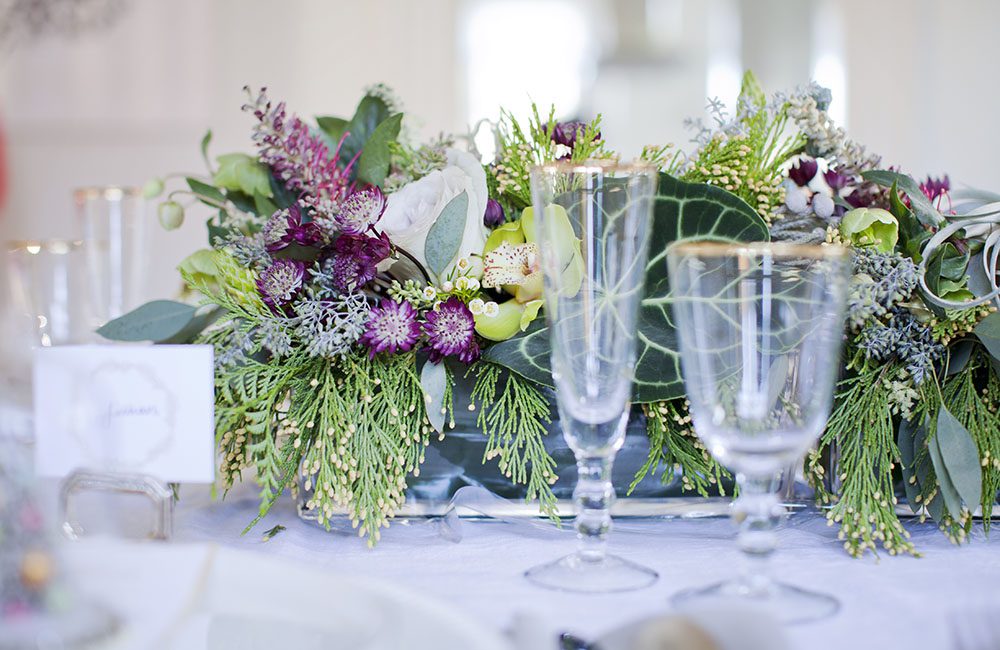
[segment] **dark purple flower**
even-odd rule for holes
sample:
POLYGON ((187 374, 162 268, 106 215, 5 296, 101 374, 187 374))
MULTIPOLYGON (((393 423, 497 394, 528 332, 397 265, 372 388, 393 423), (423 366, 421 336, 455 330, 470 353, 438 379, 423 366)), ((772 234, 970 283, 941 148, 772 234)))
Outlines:
POLYGON ((273 253, 283 249, 294 243, 304 246, 313 246, 321 240, 321 234, 316 224, 312 222, 302 223, 302 209, 297 203, 274 213, 265 224, 262 230, 266 251, 273 253))
POLYGON ((422 331, 417 319, 417 311, 406 301, 398 302, 384 297, 379 306, 371 309, 365 330, 360 337, 360 342, 368 347, 370 357, 374 357, 376 353, 386 352, 393 354, 410 350, 418 339, 422 331))
POLYGON ((323 262, 323 271, 331 277, 334 288, 342 292, 351 292, 373 280, 377 273, 377 265, 388 257, 392 248, 386 236, 374 237, 363 235, 342 234, 333 244, 330 256, 323 262))
POLYGON ((386 209, 387 201, 381 189, 376 186, 371 186, 365 189, 353 192, 349 197, 340 204, 334 218, 340 230, 344 233, 357 235, 363 233, 379 221, 386 209))
POLYGON ((275 261, 261 273, 257 280, 257 288, 264 302, 269 306, 276 309, 282 307, 290 302, 302 288, 305 271, 305 265, 302 261, 287 259, 280 259, 275 261))
POLYGON ((818 164, 814 159, 808 158, 800 158, 793 167, 789 168, 788 177, 800 187, 805 187, 815 176, 818 170, 818 164))
POLYGON ((339 167, 340 151, 344 138, 338 144, 337 149, 331 153, 323 139, 312 132, 307 124, 294 115, 287 115, 284 101, 273 106, 266 93, 266 88, 262 88, 256 98, 245 88, 251 102, 243 106, 243 110, 252 113, 259 122, 254 128, 252 137, 258 148, 260 160, 271 168, 272 172, 290 191, 303 194, 307 202, 327 200, 338 200, 346 195, 350 182, 349 172, 357 157, 343 168, 339 167))
POLYGON ((854 208, 869 207, 873 202, 874 198, 870 192, 865 192, 861 187, 851 192, 844 198, 846 202, 854 208))
POLYGON ((484 224, 488 227, 495 228, 505 223, 506 219, 504 210, 500 203, 493 199, 488 199, 484 215, 484 224))
MULTIPOLYGON (((550 135, 551 138, 555 143, 563 145, 571 149, 575 147, 576 141, 580 134, 585 131, 587 126, 584 122, 578 121, 568 121, 566 122, 559 122, 555 124, 550 135)), ((601 136, 599 132, 595 136, 595 140, 599 140, 601 136)), ((543 130, 548 132, 548 128, 546 125, 543 130)))
POLYGON ((945 174, 942 178, 937 179, 930 176, 919 186, 924 195, 932 202, 939 197, 947 194, 950 190, 950 178, 945 174))
POLYGON ((475 324, 473 315, 465 303, 453 296, 427 313, 423 329, 427 336, 430 349, 429 360, 438 364, 445 356, 452 356, 469 365, 480 357, 480 349, 475 337, 474 329, 475 324))
POLYGON ((847 185, 850 179, 847 175, 843 174, 833 169, 829 169, 824 172, 824 179, 829 187, 832 189, 835 194, 847 185))

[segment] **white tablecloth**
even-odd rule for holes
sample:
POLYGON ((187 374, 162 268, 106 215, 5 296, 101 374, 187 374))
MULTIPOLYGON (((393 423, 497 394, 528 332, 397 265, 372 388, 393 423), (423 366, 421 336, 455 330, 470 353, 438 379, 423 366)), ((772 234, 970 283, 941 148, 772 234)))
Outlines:
MULTIPOLYGON (((462 520, 459 537, 441 534, 441 524, 431 521, 398 522, 383 532, 381 543, 372 551, 353 533, 329 533, 299 520, 291 503, 283 500, 251 534, 240 536, 257 509, 252 495, 243 495, 216 504, 197 494, 184 496, 176 512, 175 542, 206 542, 285 558, 348 575, 381 579, 443 601, 489 629, 504 629, 522 613, 541 618, 554 628, 589 638, 637 618, 668 611, 670 593, 730 577, 739 564, 732 525, 725 519, 673 520, 620 520, 611 538, 611 551, 658 570, 661 579, 650 589, 611 595, 581 595, 548 591, 530 585, 521 575, 527 568, 572 550, 573 533, 525 524, 484 520, 462 520), (266 542, 262 533, 279 523, 287 529, 266 542)), ((795 648, 877 648, 938 649, 954 647, 950 629, 954 613, 985 607, 1000 615, 1000 539, 986 539, 978 525, 971 544, 953 547, 931 524, 907 523, 924 557, 849 558, 821 516, 807 512, 793 515, 780 532, 780 550, 773 565, 777 578, 830 593, 842 600, 841 612, 828 621, 789 627, 788 634, 795 648)))

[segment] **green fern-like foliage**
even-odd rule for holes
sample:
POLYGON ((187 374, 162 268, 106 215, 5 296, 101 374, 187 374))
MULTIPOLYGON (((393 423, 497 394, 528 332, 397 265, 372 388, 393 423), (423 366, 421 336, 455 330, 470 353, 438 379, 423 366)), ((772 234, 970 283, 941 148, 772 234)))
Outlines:
POLYGON ((476 380, 472 395, 473 402, 479 409, 477 422, 488 439, 483 463, 497 458, 500 471, 513 482, 527 486, 527 501, 538 499, 541 513, 557 519, 557 501, 551 487, 557 479, 555 460, 545 451, 544 440, 550 420, 550 404, 539 388, 534 384, 501 366, 481 360, 474 368, 476 380))
POLYGON ((726 496, 721 481, 732 477, 730 473, 715 460, 694 433, 685 400, 681 399, 657 402, 641 405, 647 420, 647 432, 650 448, 647 460, 637 473, 628 491, 629 495, 646 476, 660 472, 660 481, 667 485, 680 476, 682 490, 696 493, 704 497, 713 495, 726 496))

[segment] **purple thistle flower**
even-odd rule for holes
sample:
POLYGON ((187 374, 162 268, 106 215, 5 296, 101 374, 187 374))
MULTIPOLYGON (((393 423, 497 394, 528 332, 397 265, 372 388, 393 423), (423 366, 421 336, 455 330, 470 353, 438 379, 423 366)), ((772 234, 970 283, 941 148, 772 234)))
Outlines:
POLYGON ((331 277, 334 288, 341 292, 351 292, 373 280, 377 274, 377 265, 388 257, 392 248, 386 236, 374 237, 359 235, 342 234, 331 247, 331 254, 324 262, 323 271, 331 277))
POLYGON ((841 173, 833 169, 829 169, 823 173, 824 179, 829 187, 832 189, 835 194, 837 193, 847 185, 850 179, 847 175, 841 173))
POLYGON ((484 215, 484 225, 491 228, 495 228, 505 223, 506 219, 504 210, 501 204, 494 199, 488 199, 484 215))
POLYGON ((282 181, 288 190, 301 193, 308 201, 337 200, 345 196, 350 185, 349 170, 356 161, 352 160, 343 170, 339 166, 340 151, 344 138, 338 144, 337 149, 331 153, 322 138, 312 133, 308 125, 295 115, 287 115, 284 101, 273 106, 263 87, 255 99, 247 86, 245 88, 251 102, 244 105, 243 110, 252 113, 259 122, 254 128, 252 137, 258 148, 260 160, 271 168, 273 174, 282 181))
POLYGON ((478 359, 481 351, 474 335, 474 317, 466 304, 456 297, 452 296, 427 314, 423 329, 427 336, 430 349, 429 360, 434 363, 439 363, 445 356, 454 356, 467 365, 478 359))
POLYGON ((371 309, 365 330, 360 337, 360 342, 369 348, 369 356, 373 358, 376 353, 387 352, 391 354, 409 351, 417 341, 421 333, 421 327, 417 319, 417 311, 406 301, 398 302, 384 297, 379 306, 371 309))
POLYGON ((297 203, 274 213, 265 224, 262 230, 266 250, 271 253, 281 250, 294 243, 304 246, 313 246, 321 240, 321 234, 316 224, 312 222, 302 223, 302 209, 297 203))
POLYGON ((938 179, 928 176, 926 180, 919 185, 920 189, 927 198, 932 202, 939 197, 947 194, 950 190, 950 180, 947 174, 938 179))
POLYGON ((305 271, 305 264, 301 261, 286 259, 280 259, 275 261, 261 273, 256 284, 264 303, 276 310, 290 302, 302 288, 305 271))
POLYGON ((802 158, 797 161, 795 165, 789 169, 788 174, 789 178, 793 181, 800 187, 805 187, 815 176, 818 170, 818 165, 816 161, 810 158, 802 158))
POLYGON ((371 186, 365 189, 354 192, 341 203, 333 218, 343 233, 357 235, 363 233, 376 224, 382 216, 386 208, 387 200, 381 189, 376 186, 371 186))

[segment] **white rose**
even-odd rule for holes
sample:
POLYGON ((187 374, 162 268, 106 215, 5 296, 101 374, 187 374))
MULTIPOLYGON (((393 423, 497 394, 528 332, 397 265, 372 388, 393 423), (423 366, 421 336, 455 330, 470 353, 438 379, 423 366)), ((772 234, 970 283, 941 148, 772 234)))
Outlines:
MULTIPOLYGON (((393 243, 411 255, 431 273, 425 258, 425 244, 428 233, 446 205, 463 191, 468 195, 468 210, 461 242, 455 257, 446 266, 442 274, 446 276, 454 267, 459 258, 466 257, 478 262, 489 233, 483 219, 488 198, 485 172, 478 160, 469 153, 450 148, 447 153, 447 166, 405 186, 388 197, 388 204, 379 225, 393 243)), ((473 275, 481 275, 482 269, 481 262, 474 265, 473 275)))

